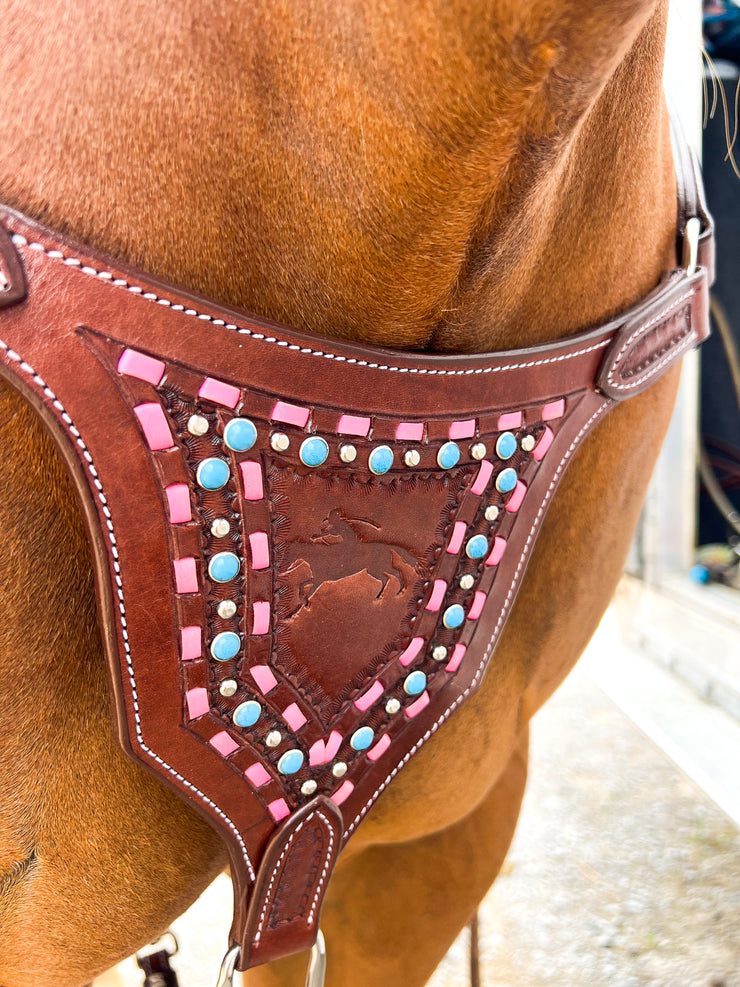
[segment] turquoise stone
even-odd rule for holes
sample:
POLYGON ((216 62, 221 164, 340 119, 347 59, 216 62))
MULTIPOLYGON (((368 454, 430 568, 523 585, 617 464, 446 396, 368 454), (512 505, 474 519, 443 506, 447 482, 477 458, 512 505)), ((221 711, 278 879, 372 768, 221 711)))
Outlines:
POLYGON ((461 626, 465 617, 464 611, 462 606, 458 604, 453 604, 444 612, 443 619, 444 626, 448 628, 456 628, 461 626))
POLYGON ((316 467, 322 465, 328 457, 329 449, 327 442, 323 438, 314 436, 303 441, 299 451, 299 458, 304 465, 311 467, 316 467))
POLYGON ((488 541, 485 536, 479 534, 472 537, 468 542, 466 546, 466 553, 469 558, 474 559, 479 559, 484 557, 488 550, 488 541))
POLYGON ((229 479, 230 472, 228 463, 222 459, 214 458, 209 458, 202 461, 199 465, 196 472, 196 480, 199 486, 207 490, 218 490, 225 486, 229 479))
POLYGON ((234 418, 224 427, 223 438, 224 444, 230 449, 234 451, 241 452, 251 449, 255 442, 257 437, 257 430, 255 425, 250 419, 244 418, 234 418))
POLYGON ((386 445, 375 447, 370 454, 368 463, 370 471, 378 476, 386 473, 392 468, 394 455, 392 449, 386 445))
POLYGON ((236 576, 240 567, 240 562, 238 557, 232 552, 222 552, 215 555, 211 560, 208 568, 209 576, 215 581, 221 583, 228 582, 236 576))
POLYGON ((409 695, 418 695, 422 693, 426 687, 427 681, 426 674, 419 670, 410 673, 405 679, 403 687, 405 692, 409 695))
POLYGON ((288 775, 298 772, 303 765, 304 755, 299 749, 293 749, 284 753, 279 760, 277 766, 280 773, 288 775))
POLYGON ((252 699, 237 706, 233 713, 233 722, 238 726, 244 728, 248 728, 254 725, 258 720, 261 714, 262 709, 260 704, 252 699))
POLYGON ((516 471, 512 468, 506 468, 500 472, 496 479, 496 487, 499 492, 504 493, 512 491, 517 485, 518 479, 516 471))
POLYGON ((459 462, 461 453, 459 447, 455 442, 449 441, 444 444, 439 450, 437 457, 437 461, 440 467, 444 469, 449 469, 455 466, 459 462))
POLYGON ((369 726, 363 726, 354 732, 350 740, 350 744, 353 749, 359 751, 368 749, 372 744, 374 736, 374 732, 369 726))
POLYGON ((499 436, 496 445, 496 452, 499 458, 503 460, 511 458, 517 450, 517 441, 512 432, 505 432, 499 436))
POLYGON ((231 631, 228 631, 217 634, 212 641, 210 649, 214 658, 219 661, 227 661, 233 658, 240 650, 240 640, 239 635, 231 631))

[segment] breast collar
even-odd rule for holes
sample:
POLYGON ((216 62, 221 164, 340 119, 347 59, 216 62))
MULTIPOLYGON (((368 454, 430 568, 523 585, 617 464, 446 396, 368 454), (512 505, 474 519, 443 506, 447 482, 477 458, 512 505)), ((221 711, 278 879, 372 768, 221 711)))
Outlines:
POLYGON ((708 335, 708 287, 713 276, 712 229, 696 164, 683 142, 675 148, 679 188, 678 239, 684 262, 641 302, 608 324, 548 345, 471 357, 401 353, 316 338, 195 297, 101 256, 0 205, 0 255, 6 288, 0 296, 0 374, 33 405, 59 446, 82 502, 95 562, 101 627, 112 685, 117 735, 125 750, 201 812, 227 842, 236 895, 228 964, 244 969, 309 947, 316 937, 323 896, 339 852, 394 776, 480 684, 511 610, 543 519, 565 469, 588 432, 620 401, 644 390, 708 335))

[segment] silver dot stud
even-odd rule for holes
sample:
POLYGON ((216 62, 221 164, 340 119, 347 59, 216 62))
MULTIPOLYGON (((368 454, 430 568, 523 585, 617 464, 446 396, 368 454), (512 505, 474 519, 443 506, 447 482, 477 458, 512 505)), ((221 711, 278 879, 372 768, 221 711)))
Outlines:
POLYGON ((282 736, 280 732, 276 730, 270 730, 266 736, 265 741, 266 746, 273 748, 277 747, 282 741, 282 736))
POLYGON ((236 604, 233 600, 228 599, 220 601, 217 610, 218 616, 223 619, 230 619, 236 614, 237 610, 236 604))
POLYGON ((499 509, 496 505, 491 505, 486 508, 484 516, 487 521, 492 522, 498 518, 499 514, 499 509))
POLYGON ((432 654, 432 658, 436 661, 440 662, 444 661, 447 657, 447 648, 441 645, 433 647, 432 654))
POLYGON ((473 444, 470 450, 470 453, 473 459, 477 460, 481 460, 485 457, 487 450, 485 444, 478 442, 473 444))
POLYGON ((303 783, 300 790, 302 794, 308 796, 313 795, 316 791, 318 786, 315 780, 309 779, 303 783))
POLYGON ((460 577, 459 584, 460 588, 466 591, 472 588, 475 581, 473 575, 468 573, 460 577))
POLYGON ((401 706, 400 701, 395 698, 390 698, 386 703, 385 708, 387 714, 392 715, 396 713, 400 710, 401 706))
POLYGON ((419 451, 416 449, 409 449, 404 454, 404 462, 407 467, 412 468, 416 467, 419 465, 421 457, 419 451))
POLYGON ((285 433, 281 433, 273 433, 270 438, 270 444, 273 450, 277 452, 283 452, 287 451, 290 445, 290 439, 285 433))
POLYGON ((223 518, 215 518, 211 525, 211 532, 214 537, 222 538, 229 534, 230 530, 230 525, 227 519, 223 518))
POLYGON ((194 436, 203 436, 208 432, 209 426, 208 420, 203 416, 195 414, 190 416, 187 423, 187 429, 190 434, 194 436))
POLYGON ((338 761, 333 765, 332 770, 332 775, 336 778, 340 778, 344 776, 347 772, 348 768, 346 763, 342 761, 338 761))
POLYGON ((237 692, 238 684, 236 680, 232 679, 224 679, 219 686, 219 692, 222 697, 232 697, 237 692))
POLYGON ((522 450, 526 452, 530 452, 534 449, 536 442, 535 437, 531 435, 527 435, 522 438, 521 442, 521 446, 522 450))
POLYGON ((343 444, 339 450, 339 457, 341 461, 348 464, 354 462, 357 456, 357 450, 355 446, 351 444, 343 444))

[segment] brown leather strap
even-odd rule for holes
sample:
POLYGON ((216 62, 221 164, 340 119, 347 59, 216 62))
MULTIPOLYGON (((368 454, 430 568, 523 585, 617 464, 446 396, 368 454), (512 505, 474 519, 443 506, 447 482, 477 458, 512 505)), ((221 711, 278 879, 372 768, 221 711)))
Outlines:
MULTIPOLYGON (((101 623, 115 700, 116 730, 125 749, 202 812, 222 834, 231 852, 236 902, 230 942, 241 947, 240 969, 305 948, 315 936, 323 894, 341 848, 397 773, 481 682, 518 591, 541 524, 561 477, 584 438, 616 402, 645 389, 708 333, 708 272, 675 270, 645 300, 605 326, 545 346, 470 357, 398 353, 313 337, 195 297, 99 255, 0 206, 0 255, 4 286, 0 306, 0 373, 35 406, 59 445, 83 504, 95 558, 101 623), (235 419, 250 438, 243 448, 227 439, 235 419), (209 488, 203 470, 226 471, 223 485, 209 488), (218 567, 226 555, 237 569, 228 579, 218 567), (224 641, 238 649, 232 657, 217 653, 224 641)), ((711 242, 711 221, 701 213, 706 242, 711 242)))

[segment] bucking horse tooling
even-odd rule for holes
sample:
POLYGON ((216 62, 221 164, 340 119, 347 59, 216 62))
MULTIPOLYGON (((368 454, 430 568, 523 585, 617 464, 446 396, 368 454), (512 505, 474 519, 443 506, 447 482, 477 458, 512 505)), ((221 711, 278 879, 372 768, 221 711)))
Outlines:
MULTIPOLYGON (((386 843, 453 830, 489 791, 516 806, 522 785, 507 793, 506 761, 522 747, 530 707, 526 696, 531 647, 547 649, 549 607, 559 605, 557 587, 540 583, 529 631, 509 637, 520 657, 502 659, 512 675, 489 699, 488 716, 507 726, 503 761, 483 788, 467 787, 466 810, 456 814, 458 758, 486 762, 486 729, 456 738, 449 730, 500 659, 499 642, 538 563, 528 564, 566 471, 592 437, 607 444, 602 419, 618 419, 615 467, 644 471, 656 450, 671 397, 666 390, 645 437, 639 434, 640 398, 708 333, 707 294, 712 272, 712 234, 694 158, 677 136, 678 229, 667 222, 647 265, 659 276, 586 318, 560 318, 557 282, 547 284, 551 333, 523 323, 520 336, 504 326, 508 347, 474 356, 471 345, 432 336, 425 352, 368 345, 402 340, 328 326, 293 328, 267 303, 260 318, 232 305, 229 294, 173 288, 164 263, 153 276, 112 255, 62 232, 62 214, 24 196, 9 153, 0 181, 11 203, 50 220, 48 228, 9 205, 0 207, 0 373, 36 413, 55 441, 82 507, 94 566, 99 625, 109 674, 116 735, 126 751, 208 820, 228 848, 235 889, 234 917, 221 980, 307 949, 316 941, 325 896, 338 888, 358 830, 370 832, 375 806, 410 762, 427 764, 416 777, 424 822, 416 833, 387 819, 386 843), (446 731, 458 753, 423 763, 421 752, 446 731), (629 468, 625 442, 647 448, 629 468), (624 402, 636 409, 630 425, 615 409, 624 402)), ((604 113, 604 89, 629 80, 629 62, 661 47, 663 10, 625 3, 624 47, 604 54, 589 85, 564 77, 569 42, 557 17, 518 25, 543 35, 530 54, 529 111, 518 123, 502 109, 502 124, 524 128, 510 148, 511 161, 531 160, 532 175, 500 176, 513 216, 525 217, 553 169, 565 172, 592 114, 604 113), (569 118, 563 86, 580 111, 569 118)), ((579 607, 579 524, 597 519, 598 485, 581 475, 562 503, 575 543, 562 543, 561 579, 573 581, 573 607, 579 607)), ((219 854, 198 847, 173 884, 184 901, 210 876, 219 854)), ((2 518, 5 552, 27 558, 22 533, 37 515, 29 503, 2 518)), ((8 929, 42 901, 23 902, 23 880, 7 888, 8 929)), ((82 686, 61 677, 59 708, 44 713, 64 717, 82 686)), ((31 837, 25 879, 32 889, 46 844, 31 837)), ((141 928, 151 937, 176 909, 152 906, 141 928)), ((77 971, 72 963, 62 983, 79 983, 108 954, 101 949, 77 971)), ((25 961, 11 949, 0 979, 13 987, 25 961)), ((525 244, 509 242, 512 278, 527 267, 525 244)), ((476 250, 497 230, 496 208, 480 203, 476 223, 492 226, 476 250)), ((655 91, 656 146, 665 147, 667 122, 655 91)), ((513 825, 504 825, 489 852, 499 865, 513 825)), ((348 957, 340 953, 331 984, 353 979, 348 957)), ((456 319, 478 321, 484 339, 487 318, 459 303, 456 319)), ((124 816, 134 808, 114 789, 110 797, 124 816)), ((596 12, 571 30, 588 34, 600 17, 596 12)), ((124 859, 137 863, 136 836, 124 845, 124 859)), ((46 577, 75 593, 55 567, 46 577)), ((609 549, 608 571, 618 570, 616 542, 609 549)), ((36 662, 54 664, 54 650, 44 647, 36 662)), ((10 614, 24 604, 7 588, 10 614)), ((24 734, 43 743, 45 725, 24 734)), ((543 677, 562 678, 557 659, 543 677)), ((432 241, 419 249, 436 265, 432 241)), ((640 491, 627 512, 631 527, 640 491)), ((8 63, 23 46, 15 40, 8 63)))

